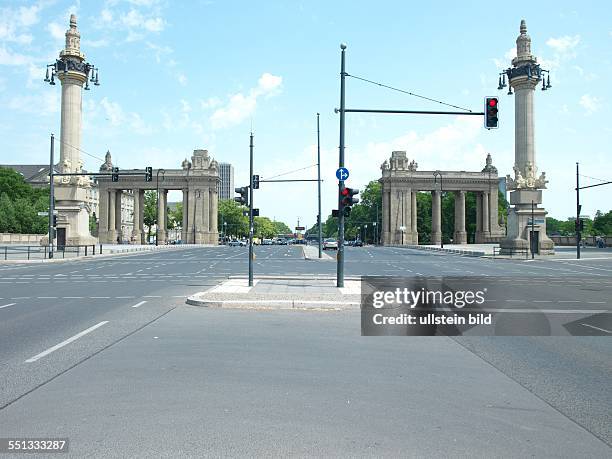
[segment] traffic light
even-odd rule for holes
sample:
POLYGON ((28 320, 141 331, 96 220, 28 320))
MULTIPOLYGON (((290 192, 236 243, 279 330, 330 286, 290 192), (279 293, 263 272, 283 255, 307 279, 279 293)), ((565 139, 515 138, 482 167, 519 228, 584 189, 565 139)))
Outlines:
POLYGON ((235 187, 235 192, 239 194, 240 196, 235 197, 234 200, 240 204, 246 206, 248 206, 248 187, 237 187, 236 189, 235 187))
POLYGON ((259 189, 259 175, 253 175, 253 189, 259 189))
POLYGON ((119 172, 119 168, 117 167, 113 167, 112 172, 112 182, 118 182, 119 177, 118 172, 119 172))
POLYGON ((353 196, 358 194, 360 190, 346 187, 342 187, 340 192, 342 205, 345 207, 350 207, 354 204, 358 203, 359 199, 353 196))
POLYGON ((495 129, 499 127, 498 116, 498 107, 499 101, 497 97, 485 97, 485 129, 495 129))
POLYGON ((145 181, 147 182, 151 182, 152 180, 152 167, 146 167, 145 170, 146 170, 145 175, 145 181))
POLYGON ((57 215, 53 215, 52 218, 52 225, 53 227, 57 227, 57 215))

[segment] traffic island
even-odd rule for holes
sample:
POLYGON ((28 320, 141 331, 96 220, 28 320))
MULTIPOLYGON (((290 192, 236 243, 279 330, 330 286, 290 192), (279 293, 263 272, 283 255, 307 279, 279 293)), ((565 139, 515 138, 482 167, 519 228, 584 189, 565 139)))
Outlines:
POLYGON ((335 284, 335 278, 329 277, 297 277, 261 276, 254 280, 252 288, 248 286, 248 279, 243 277, 231 278, 219 285, 204 292, 197 293, 189 297, 185 302, 190 305, 205 307, 243 309, 288 309, 311 310, 333 310, 360 309, 360 278, 346 278, 344 288, 338 288, 335 284))

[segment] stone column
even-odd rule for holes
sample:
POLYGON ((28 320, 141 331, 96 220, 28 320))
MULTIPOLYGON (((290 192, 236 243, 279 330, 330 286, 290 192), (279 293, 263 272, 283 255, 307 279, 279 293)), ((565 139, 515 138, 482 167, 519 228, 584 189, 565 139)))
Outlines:
POLYGON ((121 209, 123 190, 115 190, 115 226, 116 232, 115 243, 117 243, 117 239, 118 237, 122 242, 124 237, 122 230, 122 216, 121 209))
POLYGON ((491 233, 491 236, 502 236, 503 232, 499 224, 498 207, 498 192, 497 188, 492 188, 489 198, 490 220, 489 229, 491 233))
POLYGON ((117 242, 116 221, 115 222, 116 210, 116 190, 111 189, 106 191, 106 198, 108 201, 107 211, 108 225, 108 229, 107 236, 105 242, 113 244, 117 242))
POLYGON ((165 244, 167 235, 166 230, 166 222, 167 194, 167 190, 163 189, 160 189, 158 205, 158 223, 157 221, 158 229, 157 233, 158 241, 158 245, 162 245, 165 244))
POLYGON ((108 214, 109 204, 108 193, 108 189, 99 185, 98 192, 99 203, 98 206, 98 219, 99 217, 98 235, 99 241, 102 243, 107 241, 109 228, 108 214))
POLYGON ((210 228, 209 212, 210 204, 210 188, 206 186, 202 191, 200 202, 201 206, 202 230, 204 234, 203 235, 201 243, 208 243, 210 228))
POLYGON ((214 245, 218 244, 218 194, 217 189, 211 188, 210 197, 210 204, 209 206, 210 210, 209 214, 210 230, 211 234, 209 243, 214 245))
POLYGON ((183 188, 182 193, 183 191, 183 197, 182 204, 183 202, 182 215, 182 227, 181 238, 183 243, 187 243, 188 234, 189 218, 189 203, 188 201, 189 197, 188 192, 189 194, 188 188, 183 188))
POLYGON ((132 189, 133 199, 133 227, 130 242, 132 244, 140 244, 141 240, 141 229, 139 224, 140 206, 140 198, 139 200, 140 193, 140 189, 132 189))
POLYGON ((489 193, 484 191, 482 198, 482 223, 483 225, 482 230, 486 238, 490 235, 490 221, 489 217, 490 213, 489 202, 489 193))
POLYGON ((403 191, 403 217, 405 229, 404 242, 406 244, 412 244, 412 222, 412 213, 411 209, 412 199, 412 191, 409 187, 409 189, 403 191))
POLYGON ((144 202, 145 190, 139 190, 138 199, 139 203, 138 226, 140 233, 140 244, 144 244, 149 242, 145 233, 144 228, 144 209, 145 205, 144 202))
POLYGON ((411 196, 411 214, 412 212, 411 221, 412 243, 416 245, 418 242, 418 233, 417 222, 418 218, 417 207, 417 191, 412 191, 411 196))
POLYGON ((194 222, 195 226, 194 243, 198 244, 202 244, 203 219, 202 217, 203 199, 202 197, 203 191, 202 189, 196 189, 194 199, 194 222))
POLYGON ((454 244, 467 244, 467 235, 465 225, 465 191, 455 191, 455 225, 454 244))
POLYGON ((430 243, 434 245, 440 245, 442 236, 441 227, 441 193, 438 191, 432 191, 432 222, 431 239, 430 243))
POLYGON ((383 245, 388 245, 391 243, 390 236, 390 194, 388 190, 383 189, 382 200, 382 241, 383 245))

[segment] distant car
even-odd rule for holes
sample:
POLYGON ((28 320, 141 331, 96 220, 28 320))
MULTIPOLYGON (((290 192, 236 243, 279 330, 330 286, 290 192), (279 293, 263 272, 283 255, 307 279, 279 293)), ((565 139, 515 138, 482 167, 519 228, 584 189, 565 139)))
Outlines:
POLYGON ((281 245, 287 245, 287 240, 283 238, 279 238, 276 242, 276 244, 281 245))
POLYGON ((332 238, 327 238, 329 239, 325 239, 323 245, 323 250, 331 249, 336 250, 338 249, 338 244, 336 240, 332 238))
POLYGON ((273 243, 271 239, 263 239, 262 243, 260 244, 263 245, 272 245, 273 243))
POLYGON ((233 247, 239 246, 240 247, 246 246, 246 245, 243 241, 237 240, 231 240, 233 241, 229 241, 228 246, 233 247))
POLYGON ((354 242, 353 240, 352 246, 357 247, 363 247, 363 242, 360 240, 355 240, 354 242))

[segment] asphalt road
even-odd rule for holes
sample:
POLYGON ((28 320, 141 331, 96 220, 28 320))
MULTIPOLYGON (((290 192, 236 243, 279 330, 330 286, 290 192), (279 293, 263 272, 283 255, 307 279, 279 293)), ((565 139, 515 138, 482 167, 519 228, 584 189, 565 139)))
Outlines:
MULTIPOLYGON (((221 247, 175 250, 59 263, 0 266, 0 422, 6 435, 71 436, 75 457, 177 455, 264 455, 272 449, 279 455, 397 455, 490 457, 492 445, 501 456, 607 457, 612 440, 612 337, 552 337, 359 338, 358 313, 211 311, 184 306, 185 297, 219 283, 228 276, 247 274, 246 249, 221 247)), ((346 275, 468 276, 480 279, 493 278, 525 284, 531 300, 552 302, 549 307, 566 308, 590 302, 593 308, 611 306, 612 259, 584 260, 491 260, 405 249, 364 247, 346 249, 346 275)), ((255 275, 335 274, 335 261, 302 260, 300 247, 256 247, 255 275)))

